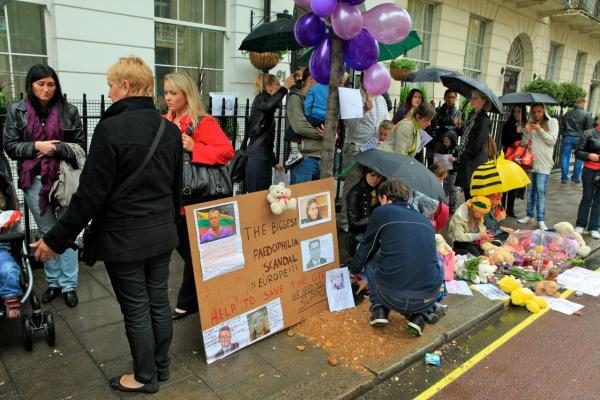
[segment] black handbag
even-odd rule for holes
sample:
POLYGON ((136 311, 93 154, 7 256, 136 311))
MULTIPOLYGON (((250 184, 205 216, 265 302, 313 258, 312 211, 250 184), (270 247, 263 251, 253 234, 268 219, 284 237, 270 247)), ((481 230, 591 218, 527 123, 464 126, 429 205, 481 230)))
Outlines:
POLYGON ((244 137, 241 147, 235 151, 234 156, 229 164, 229 174, 232 182, 239 183, 245 180, 245 171, 249 156, 266 138, 268 134, 268 131, 259 136, 253 144, 247 148, 248 136, 244 137))
MULTIPOLYGON (((96 218, 93 218, 84 230, 82 239, 83 245, 83 249, 80 250, 80 258, 87 266, 92 266, 96 263, 97 259, 96 245, 98 232, 97 227, 97 222, 96 218)), ((164 132, 166 124, 166 120, 161 117, 159 129, 153 141, 150 149, 143 161, 139 166, 114 192, 111 196, 111 200, 117 198, 126 188, 132 184, 139 174, 146 166, 153 155, 164 132)))
MULTIPOLYGON (((233 196, 233 186, 229 171, 226 165, 211 165, 192 163, 190 153, 184 151, 183 158, 183 183, 182 194, 184 204, 193 204, 205 201, 233 196)), ((191 127, 185 133, 191 137, 191 127)))

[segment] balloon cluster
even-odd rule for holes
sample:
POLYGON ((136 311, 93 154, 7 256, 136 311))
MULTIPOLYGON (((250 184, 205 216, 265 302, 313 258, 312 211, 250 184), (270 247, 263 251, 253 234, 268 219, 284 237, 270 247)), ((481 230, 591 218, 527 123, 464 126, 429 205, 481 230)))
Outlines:
POLYGON ((379 5, 363 13, 356 7, 366 0, 294 0, 297 5, 313 10, 299 18, 295 25, 295 37, 298 43, 305 47, 314 47, 309 63, 311 74, 318 83, 329 84, 331 69, 331 55, 332 39, 326 21, 328 17, 333 31, 339 38, 344 39, 344 61, 347 66, 358 71, 364 71, 363 83, 366 91, 373 95, 380 95, 386 92, 391 84, 391 78, 387 69, 377 62, 379 55, 379 42, 383 44, 395 44, 407 37, 410 32, 412 23, 410 16, 401 6, 393 3, 387 3, 379 5))

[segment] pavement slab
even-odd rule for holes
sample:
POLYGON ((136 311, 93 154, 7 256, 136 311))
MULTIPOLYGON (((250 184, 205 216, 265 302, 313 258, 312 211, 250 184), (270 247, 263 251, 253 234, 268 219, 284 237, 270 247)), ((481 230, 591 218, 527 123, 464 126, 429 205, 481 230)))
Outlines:
POLYGON ((122 321, 84 332, 79 337, 80 341, 89 353, 96 363, 100 363, 130 354, 129 345, 125 333, 124 323, 122 321))
POLYGON ((191 399, 212 400, 220 400, 221 398, 216 394, 204 383, 196 377, 188 377, 172 385, 164 387, 162 385, 160 392, 152 396, 145 395, 139 396, 140 398, 149 399, 187 400, 191 399))
MULTIPOLYGON (((133 361, 131 357, 128 353, 127 355, 99 364, 99 366, 106 379, 106 383, 111 378, 127 373, 131 373, 133 361)), ((172 357, 171 356, 170 375, 170 380, 161 384, 161 388, 175 384, 179 381, 190 377, 193 375, 190 369, 181 361, 172 357)))
POLYGON ((60 313, 62 317, 73 331, 77 334, 111 324, 123 321, 122 313, 119 306, 114 297, 107 297, 95 301, 81 304, 74 308, 66 310, 60 313))
POLYGON ((261 399, 286 388, 292 386, 295 382, 290 379, 274 368, 265 363, 265 367, 261 373, 251 375, 221 390, 216 391, 217 395, 224 400, 248 400, 261 399))
POLYGON ((70 356, 54 358, 47 361, 11 372, 14 381, 18 389, 20 396, 24 399, 49 400, 63 399, 67 397, 81 393, 104 382, 104 377, 99 369, 89 357, 87 353, 83 351, 70 356))

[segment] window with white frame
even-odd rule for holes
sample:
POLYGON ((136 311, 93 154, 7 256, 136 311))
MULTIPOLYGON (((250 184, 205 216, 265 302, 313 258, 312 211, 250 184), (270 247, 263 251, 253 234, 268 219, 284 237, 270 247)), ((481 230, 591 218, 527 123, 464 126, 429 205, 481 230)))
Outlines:
POLYGON ((545 79, 548 80, 558 80, 558 72, 560 69, 559 61, 560 63, 560 54, 562 51, 563 46, 555 42, 551 42, 550 47, 549 55, 548 56, 548 60, 545 79))
POLYGON ((469 22, 464 61, 463 72, 466 75, 478 80, 480 78, 483 53, 487 22, 480 18, 471 15, 469 22))
POLYGON ((0 8, 0 82, 1 92, 10 97, 16 97, 25 92, 25 77, 31 66, 40 63, 47 64, 47 54, 44 10, 44 6, 25 2, 12 2, 0 8))
POLYGON ((154 0, 155 12, 155 63, 157 83, 157 93, 160 97, 163 92, 163 77, 170 72, 181 71, 186 71, 194 78, 198 78, 203 70, 202 88, 204 96, 213 91, 222 91, 223 87, 224 55, 224 50, 226 2, 221 0, 154 0))
POLYGON ((585 71, 585 66, 587 59, 587 53, 578 51, 576 56, 574 69, 573 76, 573 83, 581 85, 583 81, 583 75, 585 71))
POLYGON ((435 5, 426 1, 414 0, 409 0, 407 9, 412 19, 412 29, 417 32, 423 44, 413 49, 408 52, 406 57, 416 62, 417 66, 417 71, 428 67, 430 63, 430 55, 432 31, 434 11, 435 5))

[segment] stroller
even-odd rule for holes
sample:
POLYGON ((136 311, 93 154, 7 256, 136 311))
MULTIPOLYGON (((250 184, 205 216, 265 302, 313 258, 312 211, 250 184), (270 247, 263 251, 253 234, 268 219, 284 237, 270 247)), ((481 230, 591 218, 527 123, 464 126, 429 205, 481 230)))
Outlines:
MULTIPOLYGON (((50 311, 42 311, 40 301, 33 291, 34 281, 31 264, 35 261, 29 251, 29 220, 25 217, 25 230, 19 225, 13 227, 8 233, 0 234, 0 241, 10 243, 11 252, 14 259, 19 265, 21 270, 20 283, 23 294, 20 302, 22 307, 29 300, 32 310, 31 314, 21 314, 22 326, 22 335, 25 350, 31 351, 33 347, 33 336, 35 332, 44 331, 48 345, 53 347, 55 343, 55 327, 53 315, 50 311)), ((1 153, 0 158, 0 189, 6 200, 7 210, 19 210, 19 204, 12 181, 8 160, 1 153)), ((0 298, 0 320, 7 319, 7 310, 4 301, 0 298)))

